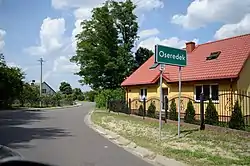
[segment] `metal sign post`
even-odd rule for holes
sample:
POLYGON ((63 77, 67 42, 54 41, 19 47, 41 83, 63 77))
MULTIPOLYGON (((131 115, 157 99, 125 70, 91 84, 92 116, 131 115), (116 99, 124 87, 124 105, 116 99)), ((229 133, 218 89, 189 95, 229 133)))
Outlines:
POLYGON ((161 140, 161 135, 162 121, 162 115, 163 101, 162 85, 162 81, 163 83, 162 78, 164 68, 164 64, 161 64, 160 67, 160 105, 159 120, 159 140, 161 140))
MULTIPOLYGON (((156 45, 155 48, 155 62, 152 67, 149 68, 151 69, 155 69, 159 64, 160 66, 160 103, 159 122, 159 140, 161 140, 161 136, 162 120, 162 114, 163 102, 162 83, 163 71, 166 64, 169 65, 175 66, 179 66, 179 86, 178 113, 178 137, 180 137, 180 108, 181 88, 181 67, 183 67, 187 65, 187 57, 186 50, 169 47, 160 45, 156 45)), ((166 111, 165 114, 167 113, 166 111)))
POLYGON ((180 139, 180 105, 181 91, 181 66, 179 66, 179 88, 178 103, 178 136, 180 139))

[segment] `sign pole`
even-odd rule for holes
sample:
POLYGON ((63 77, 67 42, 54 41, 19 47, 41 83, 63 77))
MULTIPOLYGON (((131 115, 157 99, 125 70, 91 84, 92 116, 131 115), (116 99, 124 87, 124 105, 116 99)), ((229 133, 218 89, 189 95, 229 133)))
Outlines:
POLYGON ((162 122, 162 102, 163 104, 162 97, 163 99, 162 95, 163 97, 162 90, 162 78, 164 65, 162 64, 160 64, 160 105, 159 120, 159 142, 161 139, 161 131, 162 125, 161 127, 162 123, 161 120, 162 122))
POLYGON ((179 90, 178 105, 178 136, 180 139, 180 105, 181 91, 181 66, 179 66, 179 90))
POLYGON ((151 69, 155 69, 160 63, 160 104, 159 123, 159 138, 161 141, 161 126, 162 128, 161 115, 163 106, 163 102, 162 83, 162 76, 165 64, 166 65, 179 66, 179 88, 178 107, 178 136, 180 139, 180 116, 181 92, 181 67, 183 67, 187 65, 187 54, 186 50, 169 47, 168 46, 156 45, 155 48, 155 62, 152 67, 149 68, 151 69))

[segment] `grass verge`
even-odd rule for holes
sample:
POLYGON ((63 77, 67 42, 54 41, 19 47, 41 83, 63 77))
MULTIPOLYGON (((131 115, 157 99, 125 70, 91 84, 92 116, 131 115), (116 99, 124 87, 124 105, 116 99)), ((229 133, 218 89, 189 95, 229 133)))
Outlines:
POLYGON ((250 138, 248 134, 241 134, 236 132, 208 130, 202 131, 198 130, 199 127, 192 127, 189 125, 181 125, 181 138, 178 138, 177 133, 177 125, 172 123, 163 123, 162 134, 162 141, 158 142, 158 122, 155 121, 145 120, 136 117, 123 114, 111 113, 98 111, 93 113, 91 118, 94 123, 115 132, 128 139, 134 142, 138 145, 149 149, 157 153, 194 166, 218 166, 241 165, 250 165, 250 138))

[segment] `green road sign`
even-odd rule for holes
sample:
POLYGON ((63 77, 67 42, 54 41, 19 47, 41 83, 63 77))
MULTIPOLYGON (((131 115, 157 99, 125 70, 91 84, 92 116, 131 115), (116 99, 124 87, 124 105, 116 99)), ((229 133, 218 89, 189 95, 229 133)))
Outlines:
POLYGON ((187 59, 186 50, 178 49, 170 47, 160 45, 156 45, 155 48, 155 62, 159 64, 165 64, 179 66, 186 66, 187 64, 187 59))

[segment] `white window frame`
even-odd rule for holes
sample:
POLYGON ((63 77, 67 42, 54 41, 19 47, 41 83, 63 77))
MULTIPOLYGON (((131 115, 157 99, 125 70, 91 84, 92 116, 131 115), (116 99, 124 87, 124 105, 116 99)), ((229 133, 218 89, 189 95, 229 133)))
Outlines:
MULTIPOLYGON (((211 84, 195 84, 194 87, 194 98, 195 102, 200 102, 200 100, 196 100, 196 86, 201 86, 202 88, 202 93, 203 91, 203 86, 205 85, 209 85, 209 90, 210 88, 209 93, 210 91, 209 98, 213 97, 212 96, 212 85, 218 85, 218 99, 219 97, 219 84, 217 83, 213 83, 211 84)), ((219 99, 217 100, 212 100, 213 103, 219 103, 219 99)), ((209 101, 205 101, 203 102, 207 102, 209 101)))
POLYGON ((145 95, 145 94, 147 90, 147 88, 141 88, 139 94, 140 99, 142 102, 145 96, 146 99, 147 101, 147 95, 145 95), (143 94, 141 96, 141 90, 143 90, 143 94))

